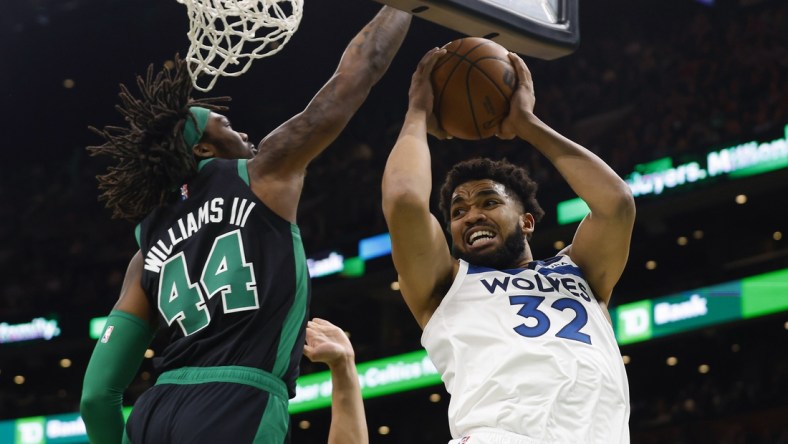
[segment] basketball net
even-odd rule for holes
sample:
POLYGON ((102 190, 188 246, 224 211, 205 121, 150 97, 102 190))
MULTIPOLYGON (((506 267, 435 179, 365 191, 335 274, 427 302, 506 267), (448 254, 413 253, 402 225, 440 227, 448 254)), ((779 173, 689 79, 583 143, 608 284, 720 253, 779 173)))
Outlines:
POLYGON ((191 43, 186 59, 194 87, 201 91, 206 92, 212 89, 219 76, 237 77, 246 72, 254 60, 272 55, 281 50, 298 28, 303 13, 303 0, 176 0, 187 6, 190 23, 188 35, 191 43), (202 74, 210 78, 208 85, 204 87, 198 84, 198 79, 202 74))

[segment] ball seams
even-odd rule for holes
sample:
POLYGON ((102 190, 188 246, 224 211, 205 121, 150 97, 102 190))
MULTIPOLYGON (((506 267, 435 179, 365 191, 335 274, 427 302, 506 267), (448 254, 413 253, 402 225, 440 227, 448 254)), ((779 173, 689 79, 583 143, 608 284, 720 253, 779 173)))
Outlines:
POLYGON ((506 49, 491 41, 481 41, 474 37, 451 42, 443 47, 447 52, 435 64, 431 78, 433 87, 434 101, 433 114, 444 129, 458 132, 455 136, 461 136, 464 131, 468 140, 480 140, 491 136, 490 132, 506 116, 514 87, 511 84, 515 74, 506 49), (454 120, 457 113, 465 115, 465 130, 459 130, 454 120), (446 94, 450 91, 454 91, 451 96, 446 94))

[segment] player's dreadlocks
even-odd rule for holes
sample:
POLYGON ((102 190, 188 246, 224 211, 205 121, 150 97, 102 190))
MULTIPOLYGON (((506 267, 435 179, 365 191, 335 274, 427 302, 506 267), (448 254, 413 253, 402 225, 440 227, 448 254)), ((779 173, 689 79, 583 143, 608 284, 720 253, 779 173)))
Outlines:
POLYGON ((128 127, 106 126, 102 131, 90 126, 90 129, 107 140, 103 145, 87 147, 91 155, 108 155, 116 161, 115 165, 108 168, 106 174, 97 176, 101 193, 99 197, 112 212, 112 218, 124 218, 136 223, 154 209, 164 204, 177 195, 180 186, 197 172, 197 163, 190 147, 184 142, 183 129, 187 119, 193 119, 188 107, 197 106, 216 111, 223 111, 226 107, 213 104, 222 101, 229 101, 230 97, 218 97, 195 100, 190 97, 194 88, 185 62, 176 53, 174 67, 163 69, 154 76, 152 63, 148 68, 145 77, 137 76, 136 81, 141 97, 135 98, 125 85, 121 83, 119 96, 122 102, 115 107, 124 117, 128 127))

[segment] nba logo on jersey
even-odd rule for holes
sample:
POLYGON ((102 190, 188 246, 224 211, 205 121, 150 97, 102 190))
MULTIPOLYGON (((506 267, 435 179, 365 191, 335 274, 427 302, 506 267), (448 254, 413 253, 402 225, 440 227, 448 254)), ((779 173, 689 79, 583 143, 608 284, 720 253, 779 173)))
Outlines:
POLYGON ((183 184, 180 188, 181 200, 187 200, 189 196, 188 186, 187 184, 183 184))
POLYGON ((114 328, 114 326, 108 326, 104 333, 104 334, 101 339, 102 344, 103 343, 107 343, 114 328))

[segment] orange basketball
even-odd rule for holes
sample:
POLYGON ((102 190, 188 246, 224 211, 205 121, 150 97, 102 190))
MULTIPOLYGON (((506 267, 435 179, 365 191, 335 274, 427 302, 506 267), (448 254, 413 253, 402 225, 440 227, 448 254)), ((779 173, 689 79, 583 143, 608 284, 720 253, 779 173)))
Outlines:
POLYGON ((436 63, 431 76, 434 96, 434 106, 433 111, 439 123, 447 133, 459 139, 476 140, 487 138, 494 135, 500 123, 508 113, 510 99, 516 83, 515 71, 508 57, 509 51, 497 43, 487 39, 475 37, 468 37, 450 42, 443 47, 448 51, 436 63))

